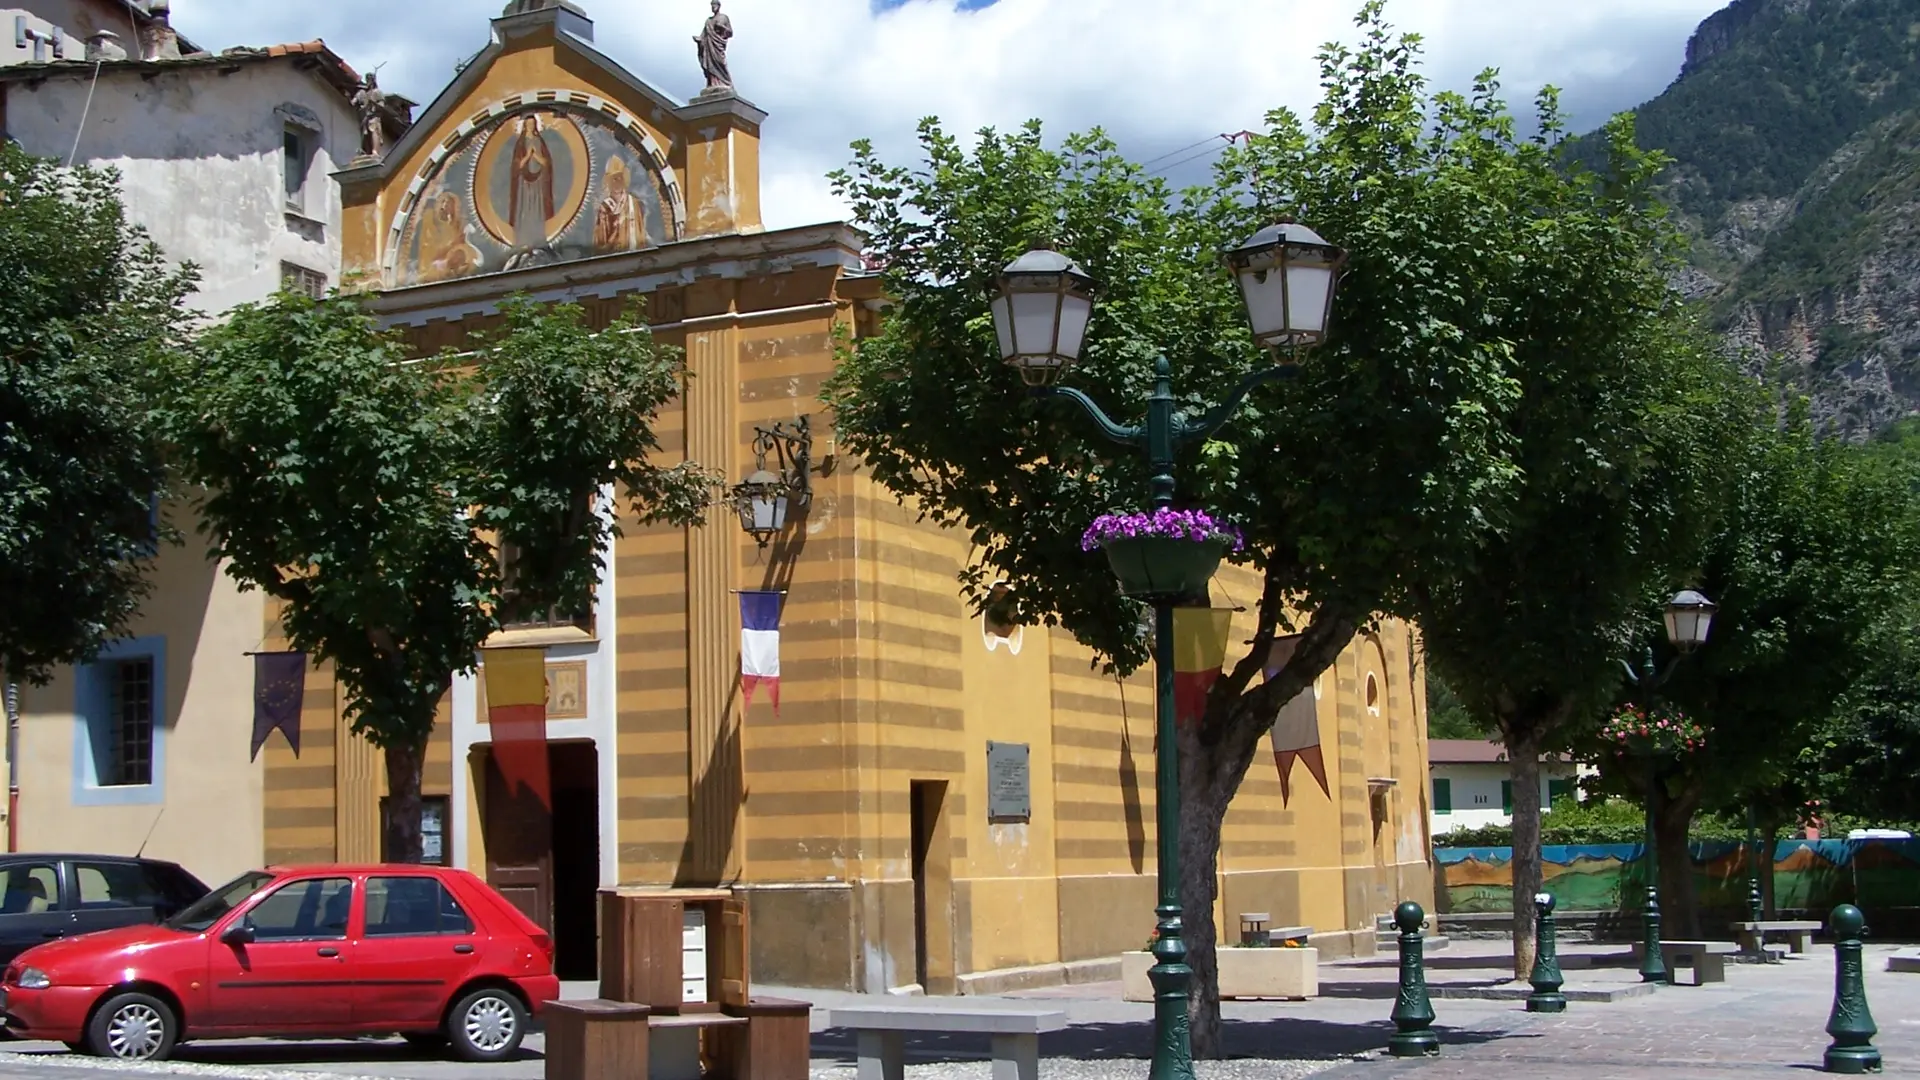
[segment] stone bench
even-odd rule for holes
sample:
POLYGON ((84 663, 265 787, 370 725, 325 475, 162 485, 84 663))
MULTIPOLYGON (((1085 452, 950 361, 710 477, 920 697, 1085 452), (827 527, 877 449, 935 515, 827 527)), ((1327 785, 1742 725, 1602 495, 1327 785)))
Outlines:
POLYGON ((1795 954, 1803 954, 1809 951, 1813 933, 1821 929, 1822 923, 1815 921, 1744 921, 1731 924, 1743 952, 1758 954, 1764 951, 1765 938, 1769 934, 1778 934, 1787 936, 1790 951, 1795 954))
POLYGON ((1662 940, 1661 945, 1662 957, 1669 973, 1669 982, 1675 985, 1687 985, 1674 982, 1673 975, 1678 967, 1689 967, 1695 975, 1692 985, 1699 986, 1711 982, 1725 982, 1726 957, 1737 952, 1739 947, 1729 942, 1687 941, 1662 940))
POLYGON ((1054 1011, 873 1006, 831 1009, 830 1026, 855 1032, 857 1039, 857 1080, 902 1080, 904 1073, 904 1034, 909 1033, 986 1033, 992 1037, 992 1080, 1038 1080, 1038 1035, 1062 1029, 1067 1025, 1065 1013, 1054 1011))

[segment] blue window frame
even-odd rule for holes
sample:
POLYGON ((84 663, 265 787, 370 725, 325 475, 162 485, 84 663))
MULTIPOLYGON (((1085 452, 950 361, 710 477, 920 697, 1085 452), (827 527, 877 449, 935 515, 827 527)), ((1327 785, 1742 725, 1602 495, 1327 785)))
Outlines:
POLYGON ((167 686, 166 641, 162 635, 113 642, 92 662, 76 667, 75 735, 73 752, 72 801, 75 806, 157 804, 164 801, 167 686))

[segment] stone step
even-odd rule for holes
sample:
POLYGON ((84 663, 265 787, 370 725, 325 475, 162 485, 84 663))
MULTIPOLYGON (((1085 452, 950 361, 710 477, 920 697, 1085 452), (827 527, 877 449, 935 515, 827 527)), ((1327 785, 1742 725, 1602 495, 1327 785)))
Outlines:
POLYGON ((1888 958, 1887 971, 1894 972, 1920 973, 1920 948, 1900 950, 1888 958))

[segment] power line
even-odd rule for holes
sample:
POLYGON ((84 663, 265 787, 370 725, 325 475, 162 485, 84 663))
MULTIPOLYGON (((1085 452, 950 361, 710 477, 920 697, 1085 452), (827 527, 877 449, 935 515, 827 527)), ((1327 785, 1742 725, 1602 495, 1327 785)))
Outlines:
POLYGON ((1159 175, 1184 165, 1215 155, 1237 142, 1249 141, 1254 134, 1246 129, 1231 133, 1222 133, 1200 141, 1182 149, 1150 160, 1142 165, 1152 165, 1167 158, 1203 147, 1208 148, 1156 168, 1145 170, 1148 176, 1159 175), (1216 140, 1222 140, 1220 145, 1208 146, 1216 140))

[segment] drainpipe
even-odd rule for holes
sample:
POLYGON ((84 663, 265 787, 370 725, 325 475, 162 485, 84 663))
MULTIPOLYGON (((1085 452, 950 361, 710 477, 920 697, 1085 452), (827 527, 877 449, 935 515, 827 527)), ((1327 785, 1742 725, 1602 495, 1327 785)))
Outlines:
POLYGON ((19 851, 18 817, 19 809, 19 704, 17 683, 7 682, 4 689, 4 702, 6 726, 6 749, 8 769, 7 852, 19 851))

